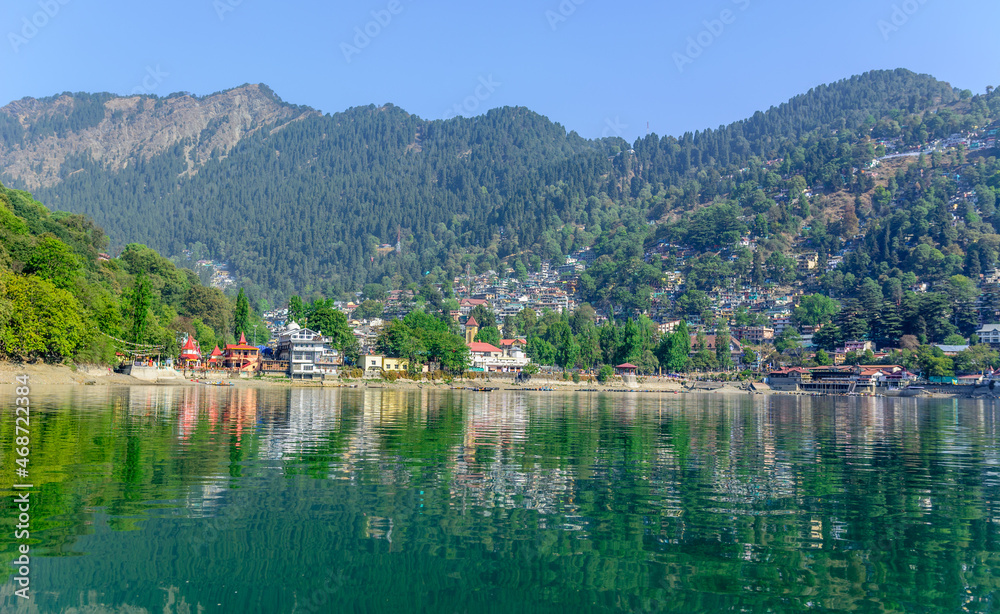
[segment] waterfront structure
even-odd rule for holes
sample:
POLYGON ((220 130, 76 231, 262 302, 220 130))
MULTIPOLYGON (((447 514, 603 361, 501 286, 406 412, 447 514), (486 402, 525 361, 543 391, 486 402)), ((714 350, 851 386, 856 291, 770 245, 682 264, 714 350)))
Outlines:
POLYGON ((276 361, 287 361, 288 365, 287 375, 292 379, 321 379, 327 374, 334 374, 342 362, 337 352, 328 348, 329 338, 325 337, 318 331, 300 327, 297 323, 293 322, 278 333, 277 354, 276 361))
POLYGON ((466 343, 470 350, 471 369, 475 371, 492 372, 500 372, 519 373, 531 360, 525 354, 520 340, 501 340, 502 349, 487 343, 477 342, 466 343))
POLYGON ((241 333, 239 342, 236 344, 230 344, 226 346, 223 354, 223 368, 248 373, 257 371, 260 355, 260 350, 255 346, 249 344, 246 339, 244 334, 241 333))
POLYGON ((201 359, 201 354, 194 339, 193 335, 189 335, 184 345, 181 350, 179 357, 179 365, 185 369, 193 368, 197 366, 201 359))

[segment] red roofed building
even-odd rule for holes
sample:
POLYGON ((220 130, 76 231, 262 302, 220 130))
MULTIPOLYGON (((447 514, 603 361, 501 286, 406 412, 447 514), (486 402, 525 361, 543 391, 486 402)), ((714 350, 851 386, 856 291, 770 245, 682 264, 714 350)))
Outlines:
POLYGON ((228 369, 232 369, 242 371, 256 371, 259 360, 259 349, 249 344, 242 333, 238 344, 231 344, 226 346, 223 356, 223 366, 228 369))
POLYGON ((209 358, 207 362, 209 366, 218 367, 222 366, 223 357, 223 353, 221 349, 216 345, 209 358))
POLYGON ((192 368, 201 360, 201 354, 194 339, 193 335, 189 335, 184 345, 181 350, 179 357, 179 362, 183 368, 192 368))
POLYGON ((512 346, 502 349, 487 343, 479 342, 466 343, 470 350, 472 369, 488 372, 505 372, 516 373, 521 371, 523 367, 531 362, 525 355, 519 346, 512 346))
POLYGON ((638 366, 628 363, 624 363, 615 367, 616 375, 637 375, 638 366))

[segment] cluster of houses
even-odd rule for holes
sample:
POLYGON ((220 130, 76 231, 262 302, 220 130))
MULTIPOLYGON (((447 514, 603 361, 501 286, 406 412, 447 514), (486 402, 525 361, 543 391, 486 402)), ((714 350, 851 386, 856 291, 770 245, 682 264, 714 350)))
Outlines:
MULTIPOLYGON (((217 371, 245 377, 257 375, 284 376, 298 380, 322 379, 329 375, 337 375, 344 363, 339 351, 330 347, 331 338, 292 322, 277 329, 276 341, 270 345, 256 346, 249 344, 242 333, 238 343, 226 345, 222 350, 217 346, 208 354, 203 353, 193 336, 188 337, 181 350, 177 366, 186 371, 217 371)), ((518 373, 531 361, 525 354, 526 339, 502 339, 499 347, 474 340, 480 327, 473 317, 469 317, 463 326, 466 342, 470 352, 470 370, 495 373, 518 373)), ((362 355, 360 365, 368 376, 384 372, 407 372, 410 368, 409 361, 403 358, 385 356, 368 351, 362 355)), ((424 373, 430 368, 424 364, 421 369, 424 373)))
POLYGON ((250 345, 242 333, 238 343, 226 345, 223 350, 216 346, 206 357, 193 336, 189 336, 182 348, 177 365, 180 369, 206 372, 217 371, 247 377, 259 374, 285 376, 295 379, 321 379, 328 374, 336 374, 343 361, 338 351, 329 347, 329 338, 292 322, 280 330, 274 347, 250 345))

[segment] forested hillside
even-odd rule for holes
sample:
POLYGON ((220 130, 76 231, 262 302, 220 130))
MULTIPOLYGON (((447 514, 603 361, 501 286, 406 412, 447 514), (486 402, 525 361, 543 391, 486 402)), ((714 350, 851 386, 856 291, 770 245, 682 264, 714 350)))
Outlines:
MULTIPOLYGON (((463 271, 505 270, 501 259, 557 258, 595 242, 610 256, 614 228, 642 228, 648 221, 672 222, 643 238, 678 241, 702 251, 724 245, 751 228, 768 237, 797 232, 817 215, 799 197, 808 185, 815 193, 866 195, 868 203, 876 181, 860 170, 877 155, 876 137, 897 138, 904 144, 916 144, 976 125, 995 113, 996 95, 972 97, 928 76, 900 70, 873 72, 816 89, 731 126, 674 137, 646 136, 631 145, 620 139, 588 141, 523 108, 500 108, 478 118, 425 121, 393 106, 356 108, 325 116, 279 102, 262 120, 253 120, 228 150, 206 148, 212 127, 160 146, 154 155, 131 155, 127 164, 114 165, 92 151, 79 149, 36 173, 4 174, 16 186, 56 173, 58 179, 36 189, 36 195, 56 208, 88 214, 105 226, 116 245, 139 240, 175 258, 186 251, 229 262, 239 280, 255 295, 281 301, 292 294, 335 296, 373 281, 397 288, 440 266, 447 279, 463 271), (732 222, 727 233, 720 233, 710 214, 732 222), (722 208, 692 216, 694 210, 714 202, 722 208), (378 247, 394 244, 401 238, 401 253, 378 247)), ((167 118, 172 108, 191 107, 191 96, 115 98, 76 95, 48 102, 44 124, 16 110, 41 103, 21 101, 0 111, 0 161, 12 151, 30 151, 42 132, 70 137, 89 126, 139 120, 153 108, 167 118), (114 115, 126 99, 134 115, 114 115)), ((827 225, 840 223, 845 208, 833 204, 812 226, 814 241, 830 254, 840 247, 839 237, 826 238, 827 225)))
MULTIPOLYGON (((130 243, 118 258, 109 258, 105 251, 108 237, 87 217, 66 212, 51 213, 28 193, 0 186, 0 360, 61 362, 70 361, 114 364, 116 353, 173 356, 179 351, 177 332, 195 335, 209 351, 215 343, 224 344, 240 328, 231 303, 219 290, 202 286, 193 271, 181 269, 145 246, 130 243)), ((247 332, 251 323, 249 319, 241 325, 247 332)))

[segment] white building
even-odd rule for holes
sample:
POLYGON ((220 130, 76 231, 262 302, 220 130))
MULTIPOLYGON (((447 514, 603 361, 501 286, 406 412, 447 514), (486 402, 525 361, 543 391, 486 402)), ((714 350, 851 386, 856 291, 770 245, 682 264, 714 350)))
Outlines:
POLYGON ((1000 323, 994 323, 990 324, 985 324, 979 329, 976 332, 980 342, 994 346, 1000 345, 1000 323))
POLYGON ((337 374, 337 369, 342 362, 338 352, 329 348, 328 344, 330 339, 322 336, 319 332, 306 328, 302 328, 296 323, 292 322, 278 334, 277 354, 278 360, 287 360, 289 364, 289 376, 293 379, 322 379, 326 373, 337 374))

